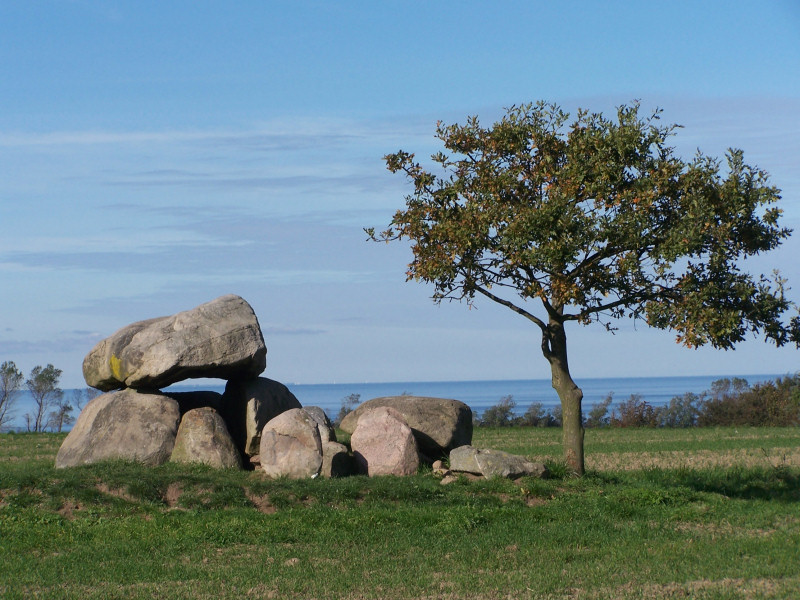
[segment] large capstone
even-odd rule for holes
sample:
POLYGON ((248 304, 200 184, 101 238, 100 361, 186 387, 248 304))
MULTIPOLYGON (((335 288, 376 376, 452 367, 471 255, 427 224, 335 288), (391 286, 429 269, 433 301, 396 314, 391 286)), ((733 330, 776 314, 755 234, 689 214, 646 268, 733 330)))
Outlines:
POLYGON ((267 352, 258 321, 250 305, 243 298, 233 295, 226 295, 187 311, 171 316, 152 319, 131 324, 98 343, 84 359, 83 368, 84 377, 88 385, 106 391, 128 387, 145 390, 157 390, 188 378, 201 377, 228 379, 235 377, 256 377, 265 369, 267 352))
POLYGON ((396 410, 401 414, 412 430, 422 453, 434 457, 446 455, 451 449, 472 443, 472 411, 466 404, 457 400, 403 395, 377 398, 365 402, 344 418, 339 428, 351 435, 355 430, 360 417, 366 412, 377 407, 387 406, 396 410))
POLYGON ((166 462, 172 454, 180 416, 178 402, 164 395, 139 393, 133 390, 124 390, 98 396, 89 402, 81 412, 74 426, 63 442, 57 454, 55 466, 59 468, 88 464, 111 459, 124 459, 155 466, 166 462))

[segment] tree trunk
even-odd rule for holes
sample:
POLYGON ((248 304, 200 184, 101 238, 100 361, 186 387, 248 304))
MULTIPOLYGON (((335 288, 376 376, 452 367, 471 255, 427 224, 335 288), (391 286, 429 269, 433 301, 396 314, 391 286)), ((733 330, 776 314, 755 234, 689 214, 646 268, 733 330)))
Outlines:
POLYGON ((548 325, 549 351, 546 356, 551 366, 552 386, 556 391, 560 399, 562 410, 562 442, 565 459, 569 468, 579 475, 584 475, 584 432, 581 407, 583 392, 575 383, 570 374, 568 365, 566 337, 563 324, 551 319, 548 325))

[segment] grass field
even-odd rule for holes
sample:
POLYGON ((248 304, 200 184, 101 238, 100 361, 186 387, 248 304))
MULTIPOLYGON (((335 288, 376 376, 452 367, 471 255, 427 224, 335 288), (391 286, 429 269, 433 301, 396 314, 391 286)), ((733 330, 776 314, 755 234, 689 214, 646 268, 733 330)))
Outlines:
POLYGON ((469 598, 473 599, 738 598, 800 598, 800 428, 652 430, 608 429, 586 431, 587 477, 573 478, 562 474, 558 429, 478 428, 473 444, 523 454, 549 462, 556 476, 547 480, 460 481, 443 487, 430 471, 408 478, 348 478, 339 480, 271 481, 256 473, 171 465, 150 469, 133 464, 113 463, 55 471, 52 463, 63 436, 55 434, 0 435, 0 598, 233 598, 469 598))

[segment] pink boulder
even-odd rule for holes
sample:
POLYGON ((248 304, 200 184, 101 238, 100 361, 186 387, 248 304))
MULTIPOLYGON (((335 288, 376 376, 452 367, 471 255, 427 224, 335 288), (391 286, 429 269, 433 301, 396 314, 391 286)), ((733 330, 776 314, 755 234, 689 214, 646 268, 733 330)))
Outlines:
POLYGON ((390 407, 377 407, 362 414, 351 437, 351 447, 360 470, 370 476, 385 475, 395 475, 402 476, 416 473, 419 466, 419 455, 416 441, 411 429, 399 411, 390 407))

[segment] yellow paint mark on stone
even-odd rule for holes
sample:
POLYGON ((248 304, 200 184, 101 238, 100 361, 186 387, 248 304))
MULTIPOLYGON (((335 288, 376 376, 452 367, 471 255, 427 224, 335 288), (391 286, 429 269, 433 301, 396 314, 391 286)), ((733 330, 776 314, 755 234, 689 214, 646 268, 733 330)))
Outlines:
POLYGON ((112 354, 109 360, 109 364, 113 375, 117 380, 122 381, 121 366, 121 361, 116 355, 112 354))

